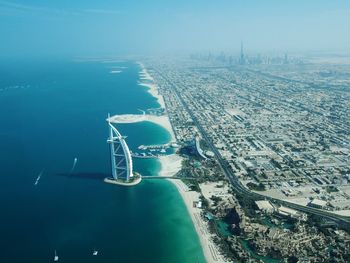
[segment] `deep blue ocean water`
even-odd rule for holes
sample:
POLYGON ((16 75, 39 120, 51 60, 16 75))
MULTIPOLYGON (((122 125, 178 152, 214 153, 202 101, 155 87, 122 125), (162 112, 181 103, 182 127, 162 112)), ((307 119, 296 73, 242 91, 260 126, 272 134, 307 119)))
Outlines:
MULTIPOLYGON (((55 61, 9 62, 0 64, 0 262, 52 262, 55 248, 62 262, 205 262, 199 241, 182 200, 175 187, 167 181, 159 180, 144 180, 140 185, 130 188, 121 187, 104 183, 103 178, 110 173, 110 162, 107 142, 108 130, 106 120, 107 114, 138 113, 138 109, 159 107, 157 101, 142 87, 138 85, 140 67, 134 61, 122 61, 110 63, 94 62, 55 61), (120 74, 110 74, 113 66, 125 67, 120 74), (74 157, 78 159, 73 175, 67 176, 73 164, 74 157), (37 186, 33 185, 41 170, 42 176, 37 186), (92 253, 93 248, 99 249, 99 255, 93 258, 92 253)), ((161 127, 148 122, 117 126, 121 133, 127 136, 127 142, 132 150, 141 144, 155 144, 167 142, 170 138, 168 132, 161 127)), ((156 175, 161 165, 154 159, 135 160, 135 169, 143 175, 156 175)))

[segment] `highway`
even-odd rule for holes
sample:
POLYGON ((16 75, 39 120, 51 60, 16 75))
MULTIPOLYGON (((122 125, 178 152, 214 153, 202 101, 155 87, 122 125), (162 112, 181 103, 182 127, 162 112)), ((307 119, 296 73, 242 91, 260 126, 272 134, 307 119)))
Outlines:
POLYGON ((174 91, 182 104, 191 117, 196 127, 197 127, 203 138, 207 143, 214 154, 221 168, 225 175, 229 180, 235 192, 242 195, 246 198, 248 198, 254 201, 263 199, 271 201, 277 204, 281 205, 303 212, 314 215, 319 216, 334 222, 343 227, 350 229, 350 219, 346 217, 341 216, 322 210, 310 207, 300 205, 288 202, 270 197, 262 195, 258 193, 251 191, 242 185, 242 184, 232 171, 228 166, 227 162, 223 159, 220 153, 217 149, 213 144, 210 138, 207 133, 202 126, 195 115, 181 95, 176 86, 166 77, 162 73, 155 69, 160 76, 167 82, 174 91))

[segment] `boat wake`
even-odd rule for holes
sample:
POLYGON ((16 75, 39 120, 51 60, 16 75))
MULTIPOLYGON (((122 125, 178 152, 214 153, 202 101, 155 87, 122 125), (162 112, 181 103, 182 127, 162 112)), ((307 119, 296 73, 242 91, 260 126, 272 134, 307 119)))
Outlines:
POLYGON ((44 171, 44 169, 42 169, 42 170, 37 177, 35 182, 34 185, 35 186, 37 186, 39 182, 44 171))
POLYGON ((79 158, 74 158, 73 164, 71 169, 69 173, 70 174, 72 174, 76 166, 78 159, 79 158))

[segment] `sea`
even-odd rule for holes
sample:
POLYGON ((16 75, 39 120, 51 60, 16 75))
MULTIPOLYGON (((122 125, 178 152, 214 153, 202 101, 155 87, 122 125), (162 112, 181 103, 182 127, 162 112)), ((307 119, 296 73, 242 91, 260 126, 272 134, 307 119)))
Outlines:
MULTIPOLYGON (((175 186, 167 180, 144 180, 137 186, 125 187, 104 183, 103 179, 111 174, 110 168, 109 149, 106 141, 108 136, 107 115, 137 113, 141 110, 159 107, 157 100, 148 93, 146 88, 139 85, 141 68, 134 60, 62 60, 0 61, 0 263, 35 262, 52 262, 56 251, 60 262, 156 262, 193 263, 205 261, 198 237, 184 203, 175 186), (98 250, 98 256, 92 256, 93 250, 98 250)), ((170 134, 160 126, 149 122, 117 125, 118 130, 124 135, 131 151, 140 145, 167 143, 170 139, 170 134)), ((144 176, 157 175, 160 170, 160 162, 155 159, 134 159, 135 170, 144 176)))

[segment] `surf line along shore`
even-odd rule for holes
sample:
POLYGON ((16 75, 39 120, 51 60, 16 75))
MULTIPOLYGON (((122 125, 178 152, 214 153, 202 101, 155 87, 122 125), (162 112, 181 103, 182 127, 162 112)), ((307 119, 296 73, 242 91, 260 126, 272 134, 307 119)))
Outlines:
MULTIPOLYGON (((179 179, 166 179, 175 185, 183 200, 194 226, 200 241, 203 252, 207 262, 210 263, 229 262, 219 251, 218 247, 213 241, 214 236, 209 231, 208 224, 201 216, 201 209, 193 206, 193 202, 199 201, 200 193, 191 190, 179 179)), ((158 115, 140 114, 125 114, 112 116, 109 119, 111 123, 133 123, 147 121, 160 125, 170 133, 171 137, 171 143, 175 143, 176 141, 175 135, 171 124, 167 114, 159 116, 158 115)), ((174 154, 157 157, 161 164, 161 169, 158 176, 163 176, 170 177, 175 176, 177 172, 181 170, 182 166, 182 157, 176 153, 174 154)), ((140 77, 141 83, 138 84, 141 86, 147 87, 150 94, 155 97, 162 108, 166 108, 163 97, 159 92, 153 78, 147 71, 143 64, 139 62, 141 68, 140 77)))

